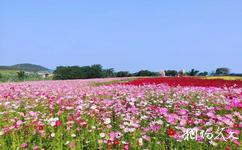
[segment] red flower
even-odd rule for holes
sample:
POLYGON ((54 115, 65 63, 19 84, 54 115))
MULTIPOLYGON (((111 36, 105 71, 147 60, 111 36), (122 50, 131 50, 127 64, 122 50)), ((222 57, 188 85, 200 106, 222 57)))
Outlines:
POLYGON ((189 125, 193 125, 194 123, 195 122, 191 119, 189 119, 188 122, 189 125))
POLYGON ((115 140, 114 143, 115 145, 119 145, 121 143, 117 140, 115 140))
POLYGON ((230 147, 227 146, 225 149, 226 150, 231 150, 230 147))
POLYGON ((242 87, 242 81, 236 80, 235 81, 229 80, 221 80, 223 79, 211 80, 198 78, 188 77, 160 77, 158 78, 141 78, 124 83, 122 84, 131 85, 138 85, 155 84, 159 84, 164 83, 170 86, 190 86, 209 87, 225 87, 223 86, 229 87, 233 86, 238 87, 242 87))
POLYGON ((108 145, 112 145, 112 141, 110 140, 108 140, 107 143, 108 145))
POLYGON ((175 131, 174 129, 170 128, 167 129, 167 134, 170 136, 174 136, 176 132, 175 131))
POLYGON ((110 140, 107 141, 108 146, 108 150, 112 150, 112 141, 110 140))
POLYGON ((68 116, 68 121, 73 121, 74 120, 74 116, 68 116))
POLYGON ((239 128, 239 125, 235 123, 233 127, 235 128, 239 128))
POLYGON ((41 131, 44 129, 44 126, 42 125, 38 125, 37 128, 40 132, 41 131))
POLYGON ((55 126, 58 127, 62 125, 62 122, 58 120, 58 122, 57 120, 55 126))

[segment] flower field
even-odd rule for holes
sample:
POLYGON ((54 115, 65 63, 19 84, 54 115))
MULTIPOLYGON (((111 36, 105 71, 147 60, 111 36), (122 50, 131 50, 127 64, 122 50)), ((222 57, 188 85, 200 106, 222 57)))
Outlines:
POLYGON ((242 90, 241 81, 236 81, 210 80, 204 81, 200 79, 186 78, 144 78, 134 80, 127 83, 96 86, 93 86, 92 82, 109 82, 115 79, 72 80, 62 81, 50 81, 11 83, 0 84, 0 149, 32 149, 36 150, 45 149, 55 149, 59 150, 66 149, 88 149, 93 150, 100 149, 122 149, 127 150, 132 149, 167 150, 202 149, 233 150, 240 149, 242 138, 241 134, 242 124, 242 90))
POLYGON ((208 80, 209 79, 205 79, 196 77, 180 77, 176 78, 172 77, 163 77, 159 78, 140 78, 127 83, 126 84, 132 85, 136 85, 155 84, 166 84, 170 86, 187 86, 206 87, 222 87, 220 88, 227 87, 237 87, 242 88, 242 81, 240 80, 232 80, 214 79, 212 78, 208 80))

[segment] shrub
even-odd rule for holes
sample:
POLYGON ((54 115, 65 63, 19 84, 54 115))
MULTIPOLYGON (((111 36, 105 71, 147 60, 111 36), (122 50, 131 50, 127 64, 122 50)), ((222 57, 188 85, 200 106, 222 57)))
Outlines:
POLYGON ((228 75, 230 72, 231 71, 227 68, 217 68, 215 74, 216 75, 228 75))
POLYGON ((148 70, 140 70, 140 71, 134 74, 134 76, 159 76, 159 73, 155 72, 152 72, 148 70))
POLYGON ((116 76, 119 77, 128 77, 132 75, 127 71, 120 71, 118 72, 117 72, 116 76))

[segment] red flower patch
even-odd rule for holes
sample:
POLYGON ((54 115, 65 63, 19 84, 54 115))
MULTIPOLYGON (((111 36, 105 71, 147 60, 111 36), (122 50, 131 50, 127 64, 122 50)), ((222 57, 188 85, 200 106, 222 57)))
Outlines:
POLYGON ((242 86, 242 81, 236 80, 231 80, 213 79, 205 79, 194 77, 161 77, 157 78, 140 78, 123 84, 130 85, 138 85, 157 84, 164 84, 175 87, 178 86, 186 86, 191 87, 189 86, 202 87, 232 87, 241 88, 242 86))

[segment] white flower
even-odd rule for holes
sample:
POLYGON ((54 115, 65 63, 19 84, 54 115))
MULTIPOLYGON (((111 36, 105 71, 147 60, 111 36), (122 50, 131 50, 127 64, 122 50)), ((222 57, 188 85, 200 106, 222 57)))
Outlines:
POLYGON ((106 118, 104 121, 104 124, 110 124, 111 123, 111 119, 110 118, 106 118))
POLYGON ((158 120, 156 123, 160 125, 163 125, 163 121, 162 120, 158 120))
POLYGON ((216 147, 218 144, 217 143, 213 141, 209 141, 210 144, 216 147))
POLYGON ((55 137, 55 133, 51 133, 51 137, 55 137))
POLYGON ((92 111, 93 110, 97 108, 96 105, 92 105, 94 106, 91 106, 92 111))
POLYGON ((0 136, 5 134, 4 133, 3 131, 0 131, 0 136))
POLYGON ((102 140, 98 140, 98 143, 101 144, 104 142, 102 140))
POLYGON ((69 141, 68 141, 64 144, 67 145, 71 142, 69 141))
POLYGON ((76 134, 71 134, 72 137, 76 137, 76 134))
POLYGON ((50 118, 49 120, 46 121, 52 126, 55 126, 56 125, 56 121, 60 120, 59 119, 58 117, 54 118, 50 118))
POLYGON ((138 139, 138 143, 141 147, 143 144, 143 139, 141 138, 138 139))
POLYGON ((100 137, 103 138, 105 137, 105 133, 100 133, 100 137))
POLYGON ((50 124, 52 127, 56 125, 57 124, 53 121, 51 121, 50 124))
POLYGON ((127 133, 129 132, 129 128, 124 128, 124 132, 127 133))
POLYGON ((129 132, 134 132, 135 130, 135 128, 129 128, 129 132))

